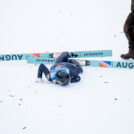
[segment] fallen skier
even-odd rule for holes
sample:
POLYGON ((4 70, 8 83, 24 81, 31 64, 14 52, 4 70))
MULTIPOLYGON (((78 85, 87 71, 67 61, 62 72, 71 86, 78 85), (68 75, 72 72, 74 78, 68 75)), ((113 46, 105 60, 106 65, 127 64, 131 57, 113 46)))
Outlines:
MULTIPOLYGON (((59 55, 55 63, 50 69, 50 72, 49 70, 44 64, 40 64, 39 68, 38 69, 37 81, 35 82, 43 82, 42 78, 42 74, 44 73, 46 78, 47 78, 48 81, 50 81, 55 84, 59 84, 63 86, 68 85, 70 83, 79 82, 81 79, 82 78, 78 75, 83 72, 83 70, 79 62, 74 59, 69 60, 67 59, 71 56, 70 55, 68 52, 64 52, 59 55)), ((83 64, 87 64, 89 63, 85 63, 83 64)))

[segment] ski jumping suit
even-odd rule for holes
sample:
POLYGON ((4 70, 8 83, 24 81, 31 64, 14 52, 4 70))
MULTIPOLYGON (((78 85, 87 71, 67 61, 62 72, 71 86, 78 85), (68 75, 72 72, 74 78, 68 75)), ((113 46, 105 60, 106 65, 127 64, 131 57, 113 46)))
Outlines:
MULTIPOLYGON (((70 81, 71 83, 80 81, 81 78, 79 77, 81 76, 77 75, 83 72, 83 70, 81 66, 78 61, 77 61, 73 59, 68 62, 69 54, 68 52, 63 52, 57 59, 55 64, 49 69, 52 70, 56 69, 60 66, 64 67, 69 68, 70 72, 71 81, 70 81)), ((52 80, 50 76, 50 72, 47 67, 43 64, 40 64, 38 71, 38 78, 42 78, 42 74, 44 73, 46 77, 49 81, 53 81, 52 80)))

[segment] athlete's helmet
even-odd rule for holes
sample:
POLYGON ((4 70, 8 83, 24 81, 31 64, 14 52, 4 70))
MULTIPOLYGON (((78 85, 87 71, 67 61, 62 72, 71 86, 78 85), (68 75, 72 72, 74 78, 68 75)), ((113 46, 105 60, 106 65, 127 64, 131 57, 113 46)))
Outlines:
POLYGON ((70 75, 64 70, 59 70, 56 74, 56 79, 57 83, 63 86, 67 85, 68 83, 69 85, 70 79, 70 75))

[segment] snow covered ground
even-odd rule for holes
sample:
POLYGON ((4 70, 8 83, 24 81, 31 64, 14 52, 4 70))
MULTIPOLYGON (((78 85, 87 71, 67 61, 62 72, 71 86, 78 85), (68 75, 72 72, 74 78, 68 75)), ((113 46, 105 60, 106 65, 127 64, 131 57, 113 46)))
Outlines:
MULTIPOLYGON (((0 134, 134 134, 134 114, 134 89, 133 84, 134 70, 124 69, 95 68, 83 67, 84 72, 81 76, 81 82, 72 84, 66 87, 51 84, 44 78, 45 82, 40 84, 35 83, 38 66, 29 64, 24 61, 15 61, 11 62, 0 62, 0 134)), ((121 62, 120 54, 127 52, 127 41, 123 32, 123 25, 130 10, 131 0, 103 0, 99 1, 85 0, 8 0, 0 0, 0 54, 9 53, 27 53, 51 51, 69 51, 92 50, 113 49, 113 57, 102 58, 108 60, 120 60, 121 62)), ((93 58, 96 59, 103 59, 101 58, 93 58)))

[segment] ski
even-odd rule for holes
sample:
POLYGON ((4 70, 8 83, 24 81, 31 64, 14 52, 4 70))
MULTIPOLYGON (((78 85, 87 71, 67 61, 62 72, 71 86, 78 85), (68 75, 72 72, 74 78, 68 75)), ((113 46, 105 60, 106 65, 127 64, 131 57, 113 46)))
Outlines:
MULTIPOLYGON (((81 65, 92 67, 100 67, 109 68, 113 68, 128 69, 134 69, 134 62, 130 62, 116 61, 106 61, 94 60, 90 60, 76 59, 81 65)), ((40 57, 36 58, 34 57, 30 57, 27 59, 27 63, 32 64, 42 64, 40 63, 47 64, 54 64, 56 60, 56 58, 46 58, 40 57)))
MULTIPOLYGON (((26 54, 28 53, 20 54, 0 54, 0 61, 6 61, 21 60, 27 60, 28 57, 42 57, 49 58, 53 58, 53 56, 58 56, 62 53, 61 52, 57 52, 53 53, 45 52, 47 53, 32 53, 26 54)), ((94 57, 107 57, 112 56, 112 50, 97 50, 93 51, 82 51, 70 52, 71 56, 70 58, 79 58, 94 57)))
MULTIPOLYGON (((70 56, 71 54, 70 58, 79 58, 94 57, 107 57, 112 56, 112 50, 97 50, 95 51, 82 51, 70 52, 70 56)), ((50 53, 49 56, 46 57, 50 58, 56 58, 62 53, 58 52, 60 53, 50 53)), ((43 53, 40 57, 44 56, 43 53)))

